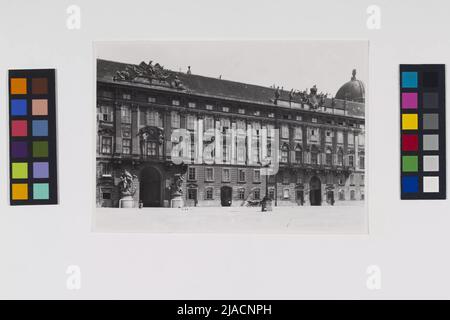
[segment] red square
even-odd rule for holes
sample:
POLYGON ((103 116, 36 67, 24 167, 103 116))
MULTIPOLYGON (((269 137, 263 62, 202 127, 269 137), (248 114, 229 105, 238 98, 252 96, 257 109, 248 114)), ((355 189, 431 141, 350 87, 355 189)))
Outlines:
POLYGON ((14 137, 23 137, 27 136, 28 131, 27 128, 27 120, 13 120, 11 126, 11 135, 14 137))
POLYGON ((417 151, 418 149, 418 135, 416 134, 402 134, 402 150, 405 151, 417 151))

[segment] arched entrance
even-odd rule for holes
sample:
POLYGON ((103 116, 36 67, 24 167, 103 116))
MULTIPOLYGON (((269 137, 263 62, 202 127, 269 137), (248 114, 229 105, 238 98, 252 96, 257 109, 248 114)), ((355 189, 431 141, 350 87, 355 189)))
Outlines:
POLYGON ((221 194, 221 205, 224 206, 231 206, 232 200, 232 188, 229 186, 222 186, 220 196, 221 194))
POLYGON ((140 178, 140 200, 142 203, 143 207, 161 207, 161 176, 159 172, 153 167, 147 167, 142 170, 140 178))
POLYGON ((320 206, 322 201, 321 196, 321 183, 320 179, 316 176, 313 176, 310 181, 310 191, 309 195, 310 199, 310 204, 313 206, 320 206))

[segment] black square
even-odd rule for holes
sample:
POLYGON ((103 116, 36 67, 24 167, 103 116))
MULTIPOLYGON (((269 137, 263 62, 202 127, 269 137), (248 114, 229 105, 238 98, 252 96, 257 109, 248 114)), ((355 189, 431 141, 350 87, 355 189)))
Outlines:
POLYGON ((438 73, 436 72, 423 72, 423 81, 422 85, 423 87, 432 88, 438 87, 439 83, 438 73))

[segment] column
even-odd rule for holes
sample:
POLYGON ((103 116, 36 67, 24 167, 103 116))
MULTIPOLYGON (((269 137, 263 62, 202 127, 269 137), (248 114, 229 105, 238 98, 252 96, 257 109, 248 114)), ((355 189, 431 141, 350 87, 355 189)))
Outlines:
POLYGON ((114 153, 117 154, 122 154, 122 136, 121 119, 122 121, 121 112, 121 104, 117 102, 114 103, 115 111, 115 134, 114 153))
POLYGON ((132 155, 139 155, 139 147, 138 126, 138 121, 139 105, 137 104, 132 104, 131 108, 132 114, 131 132, 132 140, 132 155))

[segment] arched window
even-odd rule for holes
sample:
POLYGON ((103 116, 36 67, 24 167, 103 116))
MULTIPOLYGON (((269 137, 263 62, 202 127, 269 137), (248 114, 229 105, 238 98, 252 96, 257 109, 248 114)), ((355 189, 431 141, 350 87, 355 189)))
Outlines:
POLYGON ((287 163, 288 161, 289 149, 287 144, 285 144, 282 146, 281 153, 281 162, 287 163))
POLYGON ((332 152, 331 148, 327 148, 326 151, 326 165, 331 166, 332 164, 332 152))
POLYGON ((339 200, 343 201, 344 199, 345 201, 345 194, 343 189, 339 190, 339 200))
POLYGON ((295 159, 296 163, 302 163, 302 149, 300 145, 301 144, 297 144, 295 151, 295 159))
POLYGON ((355 200, 355 190, 351 190, 350 193, 350 200, 355 200))

